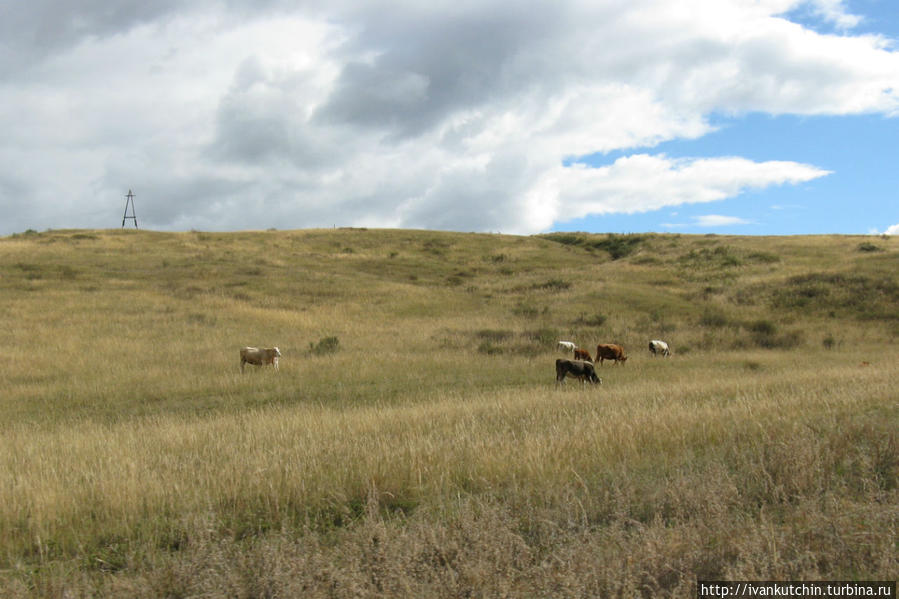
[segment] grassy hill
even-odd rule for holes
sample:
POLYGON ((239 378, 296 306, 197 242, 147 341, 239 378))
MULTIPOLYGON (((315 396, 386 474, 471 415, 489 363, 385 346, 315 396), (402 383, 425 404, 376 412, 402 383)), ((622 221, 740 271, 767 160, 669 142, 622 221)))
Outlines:
POLYGON ((343 229, 230 233, 67 230, 0 237, 0 567, 0 596, 275 596, 344 597, 571 596, 685 596, 697 579, 896 579, 899 489, 899 410, 896 393, 899 319, 899 243, 894 238, 551 234, 531 237, 396 230, 343 229), (622 343, 630 356, 625 366, 599 365, 602 387, 555 386, 556 341, 573 340, 593 353, 598 342, 622 343), (241 376, 237 351, 244 345, 278 346, 283 354, 279 371, 251 368, 241 376), (668 340, 674 356, 653 359, 646 348, 653 337, 668 340))

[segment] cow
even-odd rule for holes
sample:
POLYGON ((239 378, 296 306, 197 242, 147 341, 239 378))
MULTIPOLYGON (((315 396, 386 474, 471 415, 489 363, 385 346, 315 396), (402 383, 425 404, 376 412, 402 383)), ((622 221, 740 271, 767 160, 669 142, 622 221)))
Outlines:
POLYGON ((602 384, 601 379, 596 375, 593 363, 588 361, 561 359, 556 359, 556 384, 563 384, 567 374, 581 380, 584 385, 588 381, 593 384, 602 384))
POLYGON ((576 344, 572 342, 568 341, 558 341, 558 349, 563 352, 568 352, 576 350, 576 344))
POLYGON ((615 344, 599 344, 597 347, 596 357, 602 366, 603 360, 614 360, 616 365, 620 362, 623 364, 627 359, 622 346, 615 344))
POLYGON ((574 348, 574 360, 582 360, 586 361, 593 362, 593 358, 590 356, 589 351, 579 348, 574 348))
POLYGON ((240 366, 241 372, 244 372, 244 365, 247 363, 258 366, 270 364, 277 370, 279 366, 279 359, 281 355, 278 347, 266 348, 244 347, 240 349, 240 366))
POLYGON ((654 356, 659 354, 666 357, 670 356, 670 350, 668 345, 665 341, 659 340, 651 340, 649 343, 649 350, 654 356))

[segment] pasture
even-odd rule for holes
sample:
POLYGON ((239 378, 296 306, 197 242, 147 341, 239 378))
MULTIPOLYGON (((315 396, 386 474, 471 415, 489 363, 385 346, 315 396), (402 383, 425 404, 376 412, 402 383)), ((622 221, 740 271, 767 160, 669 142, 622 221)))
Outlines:
POLYGON ((228 233, 69 230, 25 233, 0 239, 0 594, 13 597, 487 597, 688 596, 697 580, 895 580, 899 571, 899 376, 899 241, 877 237, 761 237, 553 234, 529 237, 399 230, 338 229, 228 233), (628 351, 627 364, 595 366, 603 385, 555 384, 556 342, 572 339, 593 354, 598 343, 619 343, 628 351), (247 366, 241 375, 239 349, 244 345, 281 348, 280 368, 247 366), (673 356, 650 356, 649 339, 665 339, 673 356))

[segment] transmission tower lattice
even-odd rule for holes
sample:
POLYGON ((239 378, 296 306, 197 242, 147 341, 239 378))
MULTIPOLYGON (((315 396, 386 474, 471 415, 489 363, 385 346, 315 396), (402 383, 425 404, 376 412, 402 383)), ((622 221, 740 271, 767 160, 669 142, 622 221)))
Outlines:
POLYGON ((126 227, 125 226, 125 221, 129 219, 133 220, 136 230, 138 227, 134 204, 134 195, 130 188, 128 194, 124 197, 126 197, 126 201, 122 224, 122 228, 126 227), (128 209, 130 203, 131 209, 131 216, 128 215, 128 209))

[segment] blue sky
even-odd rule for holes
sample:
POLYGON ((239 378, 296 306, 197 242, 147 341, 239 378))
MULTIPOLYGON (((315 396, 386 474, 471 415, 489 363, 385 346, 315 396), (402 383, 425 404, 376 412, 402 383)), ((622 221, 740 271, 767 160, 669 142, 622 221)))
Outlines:
MULTIPOLYGON (((644 213, 592 216, 555 224, 554 229, 561 231, 654 232, 702 233, 712 232, 752 235, 820 234, 866 234, 885 231, 884 223, 899 222, 899 119, 875 115, 829 117, 775 116, 755 113, 739 117, 723 117, 715 121, 718 130, 695 140, 676 140, 660 144, 651 150, 677 158, 704 156, 740 156, 758 161, 791 160, 814 165, 832 173, 824 177, 796 185, 778 185, 759 190, 748 190, 738 196, 711 204, 687 204, 644 213), (704 223, 702 218, 711 215, 731 217, 735 224, 704 223)), ((577 160, 593 166, 609 165, 628 152, 617 151, 581 157, 577 160)))
MULTIPOLYGON (((713 205, 686 205, 644 213, 592 216, 556 223, 554 228, 561 231, 658 232, 701 233, 713 232, 752 235, 819 234, 823 233, 854 234, 880 233, 886 230, 884 223, 899 223, 899 117, 889 118, 881 114, 827 116, 777 115, 756 112, 737 116, 715 115, 711 118, 717 130, 696 140, 673 140, 656 145, 650 150, 679 158, 703 156, 742 156, 756 161, 789 160, 815 165, 832 172, 823 178, 797 185, 778 185, 759 190, 751 190, 713 205), (726 224, 703 218, 711 215, 726 217, 734 222, 726 224)), ((879 34, 899 42, 899 4, 893 0, 854 0, 845 3, 848 14, 861 15, 851 34, 879 34)), ((836 35, 847 34, 844 30, 818 17, 806 5, 787 13, 785 17, 819 33, 836 35)), ((576 160, 592 166, 608 165, 628 152, 616 151, 580 157, 576 160)))
POLYGON ((178 231, 359 226, 532 234, 553 231, 783 234, 899 232, 897 142, 899 135, 899 6, 895 0, 565 0, 535 4, 502 0, 406 2, 401 0, 340 1, 174 0, 156 3, 125 0, 115 6, 84 0, 31 0, 0 8, 0 227, 0 236, 31 229, 119 227, 128 190, 134 190, 137 219, 143 228, 178 231))

